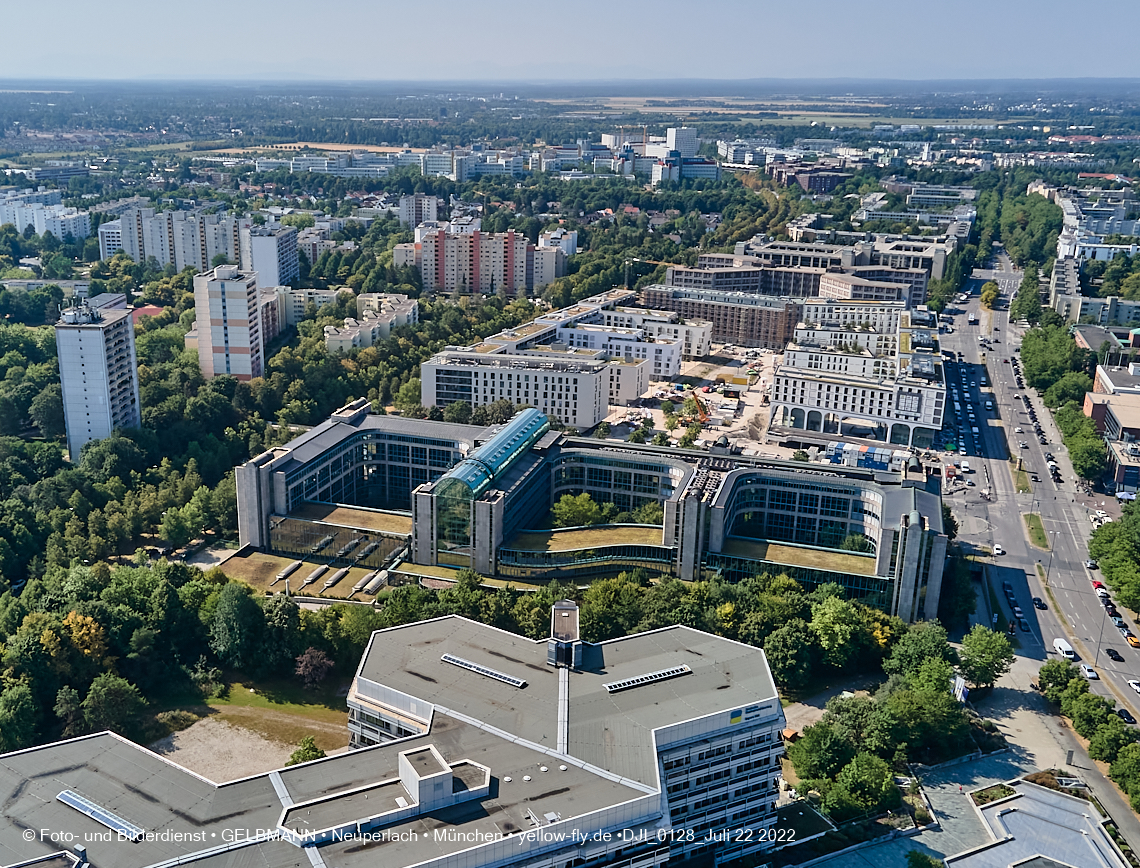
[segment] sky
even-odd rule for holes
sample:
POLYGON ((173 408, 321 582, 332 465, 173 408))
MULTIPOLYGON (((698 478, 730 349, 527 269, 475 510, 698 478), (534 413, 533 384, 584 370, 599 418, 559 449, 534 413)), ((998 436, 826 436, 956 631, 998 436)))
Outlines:
POLYGON ((0 58, 0 79, 81 79, 501 81, 796 78, 941 79, 1140 77, 1137 55, 1110 35, 1138 32, 1140 3, 1130 0, 963 0, 948 4, 894 0, 814 0, 810 3, 764 0, 656 0, 634 3, 587 0, 553 6, 505 0, 198 0, 192 4, 147 0, 57 0, 48 7, 8 0, 1 16, 7 36, 0 58), (1083 28, 1089 42, 1073 31, 1083 28))

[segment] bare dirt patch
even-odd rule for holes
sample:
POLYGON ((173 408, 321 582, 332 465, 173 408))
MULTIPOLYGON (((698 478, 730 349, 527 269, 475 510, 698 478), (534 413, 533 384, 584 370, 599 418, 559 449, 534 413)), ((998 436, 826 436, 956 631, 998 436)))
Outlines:
POLYGON ((284 766, 294 748, 290 745, 268 739, 256 732, 213 718, 207 718, 196 723, 187 729, 173 734, 150 745, 150 749, 178 764, 216 783, 220 783, 267 772, 284 766))
POLYGON ((219 707, 213 719, 238 727, 271 743, 287 745, 289 754, 304 737, 312 736, 317 746, 329 753, 348 746, 347 713, 331 715, 340 719, 335 721, 317 720, 271 709, 230 705, 219 707))

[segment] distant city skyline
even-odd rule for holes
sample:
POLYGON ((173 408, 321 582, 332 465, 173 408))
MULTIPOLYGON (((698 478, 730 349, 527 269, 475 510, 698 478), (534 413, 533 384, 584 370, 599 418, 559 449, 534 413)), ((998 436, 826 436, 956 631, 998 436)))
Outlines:
MULTIPOLYGON (((474 4, 440 0, 430 6, 340 0, 318 5, 298 0, 279 0, 271 6, 205 0, 192 8, 119 0, 99 5, 63 0, 46 23, 43 8, 18 3, 5 10, 7 40, 0 58, 0 80, 108 79, 113 80, 475 80, 487 82, 619 79, 751 79, 755 78, 946 79, 1132 77, 1140 70, 1127 50, 1082 51, 1072 40, 1078 9, 1055 0, 1019 1, 998 4, 968 0, 942 11, 891 0, 864 9, 836 0, 821 0, 807 7, 728 0, 712 4, 659 0, 646 9, 651 15, 601 17, 587 10, 543 19, 501 0, 474 4)), ((1116 1, 1096 5, 1097 17, 1119 34, 1140 27, 1140 5, 1116 1)))

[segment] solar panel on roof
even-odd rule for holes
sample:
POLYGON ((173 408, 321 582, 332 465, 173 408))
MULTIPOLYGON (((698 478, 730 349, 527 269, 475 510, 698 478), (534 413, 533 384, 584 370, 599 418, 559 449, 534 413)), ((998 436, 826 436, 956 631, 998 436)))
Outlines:
POLYGON ((69 806, 131 841, 136 841, 142 838, 145 833, 143 829, 128 822, 71 790, 64 790, 57 795, 57 800, 69 806))
POLYGON ((688 674, 692 672, 691 668, 687 665, 682 665, 652 672, 615 682, 606 683, 602 685, 609 693, 613 693, 688 674))
POLYGON ((441 656, 442 661, 455 665, 478 674, 498 680, 518 688, 526 687, 527 682, 496 670, 472 662, 450 654, 445 654, 441 656))

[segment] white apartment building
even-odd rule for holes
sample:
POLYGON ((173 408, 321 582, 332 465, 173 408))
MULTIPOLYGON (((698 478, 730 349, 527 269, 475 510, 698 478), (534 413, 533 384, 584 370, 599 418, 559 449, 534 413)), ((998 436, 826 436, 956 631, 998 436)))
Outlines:
POLYGON ((555 247, 560 247, 567 256, 575 255, 578 251, 578 234, 576 230, 569 230, 558 228, 541 234, 538 240, 538 248, 555 247))
POLYGON ((647 334, 664 339, 680 339, 682 343, 682 359, 689 360, 704 358, 711 352, 713 323, 704 320, 683 319, 675 312, 618 306, 601 308, 598 319, 607 326, 643 329, 647 334))
POLYGON ((345 318, 343 327, 326 326, 324 332, 326 347, 330 352, 346 352, 354 348, 367 347, 390 337, 392 329, 418 322, 418 301, 401 294, 366 293, 357 297, 358 318, 345 318))
POLYGON ((110 436, 115 430, 141 427, 141 417, 133 323, 130 309, 92 308, 85 303, 64 310, 55 328, 69 456, 77 463, 83 444, 110 436))
POLYGON ((98 230, 98 238, 100 249, 100 258, 104 260, 110 259, 115 253, 123 248, 122 223, 121 218, 99 225, 98 230))
POLYGON ((648 376, 655 381, 667 380, 680 374, 683 344, 680 338, 654 338, 641 328, 623 328, 585 323, 578 323, 569 327, 557 329, 557 341, 573 348, 585 349, 602 353, 608 358, 648 363, 648 376))
MULTIPOLYGON (((295 326, 304 319, 305 313, 309 304, 314 304, 318 309, 336 301, 340 291, 350 291, 346 287, 322 289, 312 288, 294 288, 286 286, 281 286, 276 288, 278 295, 281 300, 282 323, 286 326, 295 326)), ((260 284, 260 274, 258 278, 260 284)))
MULTIPOLYGON (((424 194, 416 194, 401 197, 399 204, 398 217, 402 226, 416 227, 425 222, 436 222, 438 218, 438 211, 441 201, 437 196, 424 194)), ((447 171, 439 174, 450 174, 450 165, 447 171)))
POLYGON ((240 270, 235 266, 225 265, 194 277, 194 289, 198 356, 203 377, 208 380, 224 374, 247 380, 262 376, 264 367, 264 346, 262 342, 260 300, 257 273, 240 270))
POLYGON ((173 265, 179 271, 187 267, 206 272, 215 257, 221 255, 234 264, 239 260, 240 230, 250 225, 250 219, 183 211, 156 212, 153 208, 129 208, 119 219, 99 227, 101 255, 105 258, 120 248, 137 263, 153 256, 160 266, 173 265))
POLYGON ((445 350, 421 365, 421 404, 442 407, 464 400, 474 407, 489 404, 500 399, 533 406, 552 419, 581 430, 589 429, 600 423, 608 413, 608 364, 588 352, 536 350, 534 355, 505 355, 465 350, 445 350))
POLYGON ((820 299, 804 302, 803 320, 776 370, 771 393, 772 426, 832 434, 858 436, 899 445, 923 448, 930 446, 943 421, 946 391, 940 363, 934 352, 937 325, 925 310, 907 311, 905 302, 845 302, 820 299))
POLYGON ((563 249, 557 246, 545 247, 532 247, 528 246, 527 256, 530 266, 527 284, 530 288, 538 289, 546 286, 566 274, 566 255, 563 249))
POLYGON ((527 402, 579 428, 591 427, 607 415, 609 405, 631 405, 644 395, 652 381, 668 380, 678 375, 686 353, 708 354, 712 323, 691 321, 682 323, 677 313, 620 307, 620 303, 636 300, 636 292, 617 289, 537 317, 534 321, 487 338, 475 347, 452 348, 421 366, 423 406, 442 406, 462 399, 474 406, 508 396, 493 387, 505 379, 518 392, 519 377, 511 375, 511 363, 528 372, 542 359, 552 363, 587 366, 589 377, 598 376, 605 389, 580 390, 581 404, 558 405, 560 398, 536 391, 531 380, 524 376, 520 393, 527 402), (455 372, 440 373, 454 362, 455 372), (483 375, 491 370, 501 373, 489 378, 483 375), (587 393, 596 395, 587 406, 587 393))
POLYGON ((421 245, 414 242, 404 242, 396 245, 393 249, 393 265, 398 268, 408 266, 420 267, 421 263, 420 259, 421 249, 421 245))
POLYGON ((299 263, 297 243, 298 232, 295 227, 278 225, 256 226, 242 226, 240 233, 240 260, 242 270, 257 272, 259 282, 265 285, 283 285, 295 283, 299 278, 299 263))
POLYGON ((383 337, 388 337, 391 329, 418 323, 418 301, 403 294, 387 293, 363 293, 356 298, 358 315, 363 316, 370 312, 377 314, 388 325, 383 337))
POLYGON ((13 196, 0 200, 0 225, 13 224, 21 233, 30 225, 38 235, 50 231, 56 238, 61 239, 70 234, 75 239, 85 238, 91 234, 89 213, 57 204, 46 204, 40 200, 47 197, 31 194, 27 196, 13 196))

